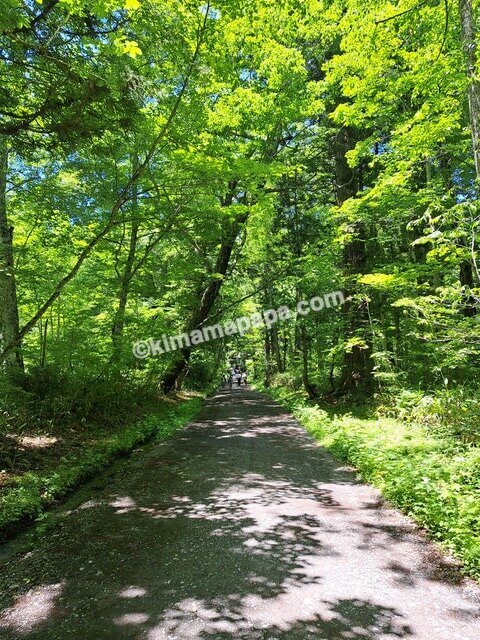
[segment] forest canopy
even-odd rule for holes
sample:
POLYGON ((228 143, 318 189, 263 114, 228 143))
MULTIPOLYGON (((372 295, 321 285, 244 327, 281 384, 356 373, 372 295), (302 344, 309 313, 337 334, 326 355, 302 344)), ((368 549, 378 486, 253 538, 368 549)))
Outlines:
POLYGON ((477 64, 478 3, 473 0, 366 0, 219 0, 212 3, 170 0, 4 0, 0 9, 0 380, 4 438, 28 425, 75 426, 127 412, 142 394, 170 394, 183 388, 206 390, 234 363, 241 363, 256 381, 300 391, 313 401, 335 402, 355 396, 398 412, 397 400, 444 418, 457 437, 473 442, 478 437, 476 387, 480 364, 479 265, 480 89, 477 64), (284 305, 293 310, 299 301, 343 291, 345 304, 273 325, 261 323, 245 333, 147 358, 136 358, 132 348, 139 341, 177 335, 284 305))
POLYGON ((270 1, 205 3, 141 1, 8 0, 1 8, 0 177, 0 263, 2 359, 5 375, 20 384, 31 375, 94 376, 105 369, 136 378, 151 374, 168 393, 185 374, 195 386, 215 376, 229 349, 248 351, 267 378, 287 371, 300 376, 309 394, 348 392, 358 387, 387 388, 399 384, 431 386, 470 380, 478 365, 477 187, 479 170, 479 92, 476 64, 476 7, 471 1, 443 2, 270 1), (131 355, 134 340, 181 332, 256 308, 262 309, 341 288, 349 295, 343 310, 252 332, 240 346, 225 341, 175 357, 140 363, 131 355))

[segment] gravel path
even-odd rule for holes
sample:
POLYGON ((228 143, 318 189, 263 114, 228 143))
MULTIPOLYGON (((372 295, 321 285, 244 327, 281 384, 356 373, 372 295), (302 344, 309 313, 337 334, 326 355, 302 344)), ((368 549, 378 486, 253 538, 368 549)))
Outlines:
POLYGON ((207 402, 200 418, 167 442, 145 447, 120 466, 118 472, 72 510, 50 534, 42 538, 34 551, 13 560, 3 569, 0 617, 0 638, 42 640, 284 639, 377 640, 400 638, 430 640, 480 640, 480 588, 460 578, 455 568, 401 513, 383 506, 377 490, 357 482, 353 473, 339 465, 307 436, 302 428, 274 402, 262 395, 243 388, 219 393, 207 402))

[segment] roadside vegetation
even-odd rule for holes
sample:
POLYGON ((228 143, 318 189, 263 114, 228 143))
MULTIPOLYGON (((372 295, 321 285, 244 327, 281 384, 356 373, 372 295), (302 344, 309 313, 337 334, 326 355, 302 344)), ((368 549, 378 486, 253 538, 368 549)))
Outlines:
POLYGON ((389 401, 388 408, 379 404, 370 406, 312 404, 304 393, 271 385, 267 392, 291 411, 314 438, 337 458, 354 466, 364 480, 376 486, 387 500, 415 520, 442 547, 455 555, 469 575, 480 580, 480 442, 472 440, 471 433, 465 438, 459 437, 458 429, 460 425, 452 425, 442 420, 443 410, 438 414, 431 407, 451 403, 450 394, 436 399, 416 393, 400 393, 396 407, 389 401))
POLYGON ((42 517, 44 511, 66 497, 75 489, 121 457, 130 454, 134 448, 148 441, 167 438, 194 417, 201 408, 203 395, 197 392, 180 392, 169 398, 155 396, 138 386, 127 387, 123 381, 119 388, 112 379, 97 383, 93 390, 91 385, 72 395, 66 395, 70 390, 66 384, 61 390, 57 386, 55 396, 46 395, 41 398, 32 391, 24 392, 17 398, 14 389, 9 389, 10 413, 3 413, 0 423, 3 433, 1 454, 4 467, 0 476, 0 539, 4 539, 15 533, 22 527, 42 517))

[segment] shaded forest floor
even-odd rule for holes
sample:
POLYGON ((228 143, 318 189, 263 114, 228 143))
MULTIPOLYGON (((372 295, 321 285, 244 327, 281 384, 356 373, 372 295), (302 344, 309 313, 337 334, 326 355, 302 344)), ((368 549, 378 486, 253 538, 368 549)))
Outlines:
POLYGON ((166 437, 186 422, 200 410, 203 395, 186 392, 169 398, 157 397, 152 394, 139 395, 129 406, 116 407, 108 403, 102 408, 89 407, 88 418, 70 413, 54 417, 43 415, 32 407, 16 413, 10 420, 5 412, 0 425, 0 537, 9 537, 25 524, 42 516, 43 511, 110 464, 118 457, 130 453, 134 447, 153 437, 166 437))

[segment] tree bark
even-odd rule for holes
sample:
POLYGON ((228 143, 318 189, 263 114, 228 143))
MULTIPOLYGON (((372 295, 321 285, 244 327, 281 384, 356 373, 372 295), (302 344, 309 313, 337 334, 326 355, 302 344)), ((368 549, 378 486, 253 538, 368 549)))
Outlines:
POLYGON ((460 282, 462 286, 463 292, 462 296, 463 298, 462 314, 466 317, 473 317, 477 314, 477 310, 475 297, 468 293, 468 290, 472 290, 474 288, 474 284, 472 264, 467 259, 460 264, 460 282))
MULTIPOLYGON (((462 39, 467 75, 469 80, 468 95, 469 112, 473 154, 477 184, 477 192, 480 185, 480 84, 478 80, 476 31, 472 0, 459 0, 459 11, 461 26, 462 39)), ((462 287, 474 288, 472 264, 468 261, 463 261, 460 266, 460 280, 462 287)), ((465 317, 474 317, 477 312, 475 299, 467 294, 462 312, 465 317)))
POLYGON ((265 329, 264 343, 265 365, 265 371, 264 384, 267 388, 271 386, 272 375, 271 358, 271 346, 270 337, 268 329, 265 329))
POLYGON ((134 271, 134 264, 138 238, 139 223, 136 218, 132 223, 130 235, 129 248, 127 258, 121 280, 118 296, 118 302, 112 327, 112 339, 115 359, 120 355, 121 345, 125 321, 125 317, 130 286, 134 271))
MULTIPOLYGON (((134 267, 137 248, 139 227, 138 208, 138 187, 136 183, 132 186, 132 220, 127 258, 121 279, 118 295, 118 303, 112 327, 113 359, 117 361, 121 353, 122 340, 125 322, 125 317, 130 286, 133 277, 135 272, 134 267)), ((134 174, 138 163, 138 158, 134 157, 132 165, 134 174)))
POLYGON ((23 377, 24 367, 21 342, 16 342, 20 330, 19 323, 19 316, 14 264, 13 235, 14 228, 9 225, 7 214, 6 187, 8 164, 8 150, 5 138, 0 135, 0 351, 12 342, 16 343, 16 347, 9 352, 3 362, 3 366, 8 376, 14 378, 23 377))
POLYGON ((274 324, 271 329, 271 344, 275 359, 277 372, 283 374, 284 370, 282 359, 282 355, 280 349, 278 329, 274 324))
POLYGON ((475 20, 473 13, 472 0, 459 0, 459 9, 463 47, 467 70, 467 75, 469 79, 468 97, 472 143, 474 161, 477 180, 480 180, 480 84, 478 80, 477 69, 477 50, 475 20))
MULTIPOLYGON (((197 308, 193 312, 186 326, 185 333, 189 333, 197 329, 201 329, 203 325, 210 315, 221 289, 223 278, 227 272, 236 240, 248 217, 248 211, 240 216, 231 224, 226 232, 218 253, 214 270, 215 277, 211 278, 204 288, 197 308), (222 278, 217 277, 218 273, 222 278)), ((168 394, 174 389, 179 378, 188 365, 193 347, 185 347, 180 351, 180 355, 175 359, 165 374, 161 386, 163 393, 168 394)), ((222 204, 229 207, 233 201, 235 185, 231 184, 230 193, 222 204)))
POLYGON ((302 381, 304 388, 308 394, 309 398, 313 400, 316 398, 316 390, 313 384, 311 383, 309 373, 309 344, 307 332, 304 322, 304 319, 302 319, 300 327, 301 350, 302 356, 302 381))
MULTIPOLYGON (((355 196, 359 188, 358 180, 355 171, 348 165, 346 153, 355 146, 355 138, 353 134, 346 126, 338 131, 334 141, 334 156, 336 198, 337 206, 341 207, 345 201, 355 196)), ((371 357, 373 345, 364 331, 367 348, 358 345, 354 345, 344 353, 344 357, 339 392, 348 392, 359 386, 368 386, 372 380, 372 368, 371 357)), ((364 223, 356 220, 350 227, 351 239, 345 243, 342 259, 344 275, 347 282, 354 276, 365 272, 366 264, 366 252, 365 243, 366 231, 364 223)), ((343 311, 346 340, 354 338, 368 322, 368 310, 364 304, 352 300, 353 290, 347 290, 352 286, 349 282, 345 294, 346 302, 343 306, 343 311)))
MULTIPOLYGON (((269 334, 269 339, 272 361, 272 366, 275 362, 275 373, 282 373, 284 369, 282 361, 282 357, 280 349, 278 328, 275 324, 266 330, 269 334)), ((269 309, 275 307, 274 296, 270 282, 268 280, 263 295, 263 309, 269 309)), ((269 274, 268 273, 267 278, 270 276, 273 280, 273 275, 269 274)))

